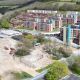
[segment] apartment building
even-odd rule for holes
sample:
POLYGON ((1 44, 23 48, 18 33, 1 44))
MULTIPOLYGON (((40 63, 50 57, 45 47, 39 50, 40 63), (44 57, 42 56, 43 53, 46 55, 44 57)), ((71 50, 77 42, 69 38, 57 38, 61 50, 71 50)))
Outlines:
POLYGON ((18 15, 14 18, 10 20, 12 21, 10 21, 13 27, 15 27, 22 26, 28 28, 26 29, 36 30, 40 31, 51 32, 56 28, 60 28, 69 24, 74 24, 79 23, 80 19, 80 15, 79 17, 77 12, 67 12, 66 14, 62 14, 58 12, 58 13, 55 11, 40 10, 28 10, 27 12, 23 12, 19 15, 18 15), (55 15, 53 15, 54 12, 55 15))
POLYGON ((62 28, 61 28, 60 32, 60 36, 64 43, 64 44, 71 45, 73 43, 78 44, 76 45, 80 45, 80 25, 70 25, 66 26, 62 28))
POLYGON ((37 13, 48 14, 56 14, 57 12, 58 11, 46 10, 27 10, 28 13, 37 13))
POLYGON ((24 26, 27 28, 40 31, 44 31, 48 32, 53 31, 53 30, 55 27, 55 22, 53 20, 44 18, 44 19, 37 18, 37 20, 35 17, 34 21, 27 21, 27 19, 24 23, 24 26))

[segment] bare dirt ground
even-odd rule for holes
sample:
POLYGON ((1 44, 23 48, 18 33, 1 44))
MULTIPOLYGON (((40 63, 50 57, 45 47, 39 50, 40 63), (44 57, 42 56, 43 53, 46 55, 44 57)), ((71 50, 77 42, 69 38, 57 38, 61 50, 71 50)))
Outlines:
POLYGON ((25 65, 33 67, 35 70, 38 69, 43 68, 52 63, 53 61, 54 60, 50 59, 50 55, 47 53, 43 51, 43 46, 42 45, 40 46, 35 46, 35 47, 34 51, 33 49, 30 55, 26 56, 21 60, 24 61, 25 65), (30 65, 26 63, 29 62, 30 64, 30 65))
MULTIPOLYGON (((10 48, 16 48, 16 43, 18 42, 10 38, 0 38, 0 75, 3 76, 5 75, 6 77, 6 72, 13 71, 24 71, 32 75, 33 76, 37 75, 38 73, 34 71, 36 70, 33 69, 28 67, 21 63, 17 60, 13 58, 13 56, 8 53, 10 52, 10 48), (4 46, 5 47, 6 46, 9 50, 5 50, 4 46)), ((2 79, 5 80, 7 79, 2 79)), ((5 77, 4 76, 4 78, 5 78, 5 77)))
POLYGON ((16 48, 17 41, 14 40, 10 38, 0 38, 0 75, 4 77, 3 78, 2 80, 11 80, 9 75, 8 77, 6 73, 6 72, 13 71, 24 71, 33 76, 35 76, 39 74, 40 73, 36 72, 36 69, 42 68, 52 63, 53 61, 50 59, 48 54, 44 52, 43 53, 42 46, 36 46, 34 50, 32 50, 31 54, 27 56, 23 57, 29 60, 27 62, 29 64, 28 66, 27 64, 26 66, 26 61, 24 60, 20 62, 19 58, 16 58, 15 56, 15 58, 11 55, 9 54, 10 50, 10 48, 16 48), (35 67, 30 67, 29 65, 31 65, 33 64, 35 67), (7 51, 4 47, 7 47, 8 49, 7 51))

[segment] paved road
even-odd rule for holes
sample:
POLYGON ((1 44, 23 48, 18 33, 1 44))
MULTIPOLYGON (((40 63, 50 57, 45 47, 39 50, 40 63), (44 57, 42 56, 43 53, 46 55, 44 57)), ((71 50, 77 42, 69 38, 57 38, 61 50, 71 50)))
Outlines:
POLYGON ((43 78, 44 78, 44 77, 47 72, 47 70, 44 70, 42 73, 36 76, 32 79, 30 80, 37 80, 43 78))
POLYGON ((33 78, 29 79, 23 79, 26 80, 36 80, 44 78, 44 77, 47 72, 47 70, 45 70, 38 75, 33 78))

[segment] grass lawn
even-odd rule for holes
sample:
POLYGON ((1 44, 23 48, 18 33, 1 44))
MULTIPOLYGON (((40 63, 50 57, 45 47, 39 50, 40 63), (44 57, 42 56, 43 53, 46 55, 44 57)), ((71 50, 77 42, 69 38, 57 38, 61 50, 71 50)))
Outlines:
POLYGON ((36 71, 40 73, 45 70, 48 69, 49 69, 50 65, 49 65, 45 67, 37 70, 36 71))
POLYGON ((73 73, 80 75, 80 67, 76 65, 73 65, 71 69, 73 73))
POLYGON ((32 76, 31 75, 27 73, 22 71, 23 72, 18 73, 20 72, 12 72, 12 73, 16 78, 17 79, 21 80, 27 78, 31 78, 32 76))
POLYGON ((56 32, 61 30, 57 28, 52 30, 54 31, 52 32, 56 32))

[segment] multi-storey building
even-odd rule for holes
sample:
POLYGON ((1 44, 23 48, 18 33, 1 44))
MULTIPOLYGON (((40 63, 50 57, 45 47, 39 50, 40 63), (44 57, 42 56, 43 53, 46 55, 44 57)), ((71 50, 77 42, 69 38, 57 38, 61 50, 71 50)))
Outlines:
POLYGON ((18 24, 22 25, 27 28, 30 29, 38 30, 43 31, 47 31, 48 32, 53 31, 54 28, 57 28, 61 27, 60 24, 61 24, 59 20, 56 24, 56 22, 53 18, 53 17, 46 14, 36 13, 38 14, 32 13, 25 13, 27 14, 19 15, 14 19, 11 20, 11 24, 15 27, 20 25, 18 24), (57 27, 56 26, 57 23, 57 27), (58 24, 58 22, 59 22, 59 23, 58 24))
POLYGON ((78 22, 79 24, 79 19, 80 17, 79 17, 77 12, 68 12, 65 14, 57 13, 56 11, 52 11, 40 10, 28 10, 28 12, 23 12, 19 15, 18 15, 14 18, 10 20, 12 21, 10 21, 12 25, 12 26, 16 27, 21 26, 26 27, 28 29, 42 31, 50 32, 54 30, 52 29, 59 28, 60 28, 66 25, 70 24, 74 24, 78 22))
POLYGON ((64 43, 64 44, 71 45, 73 43, 80 45, 80 25, 69 25, 66 27, 61 28, 61 31, 60 36, 64 43))

